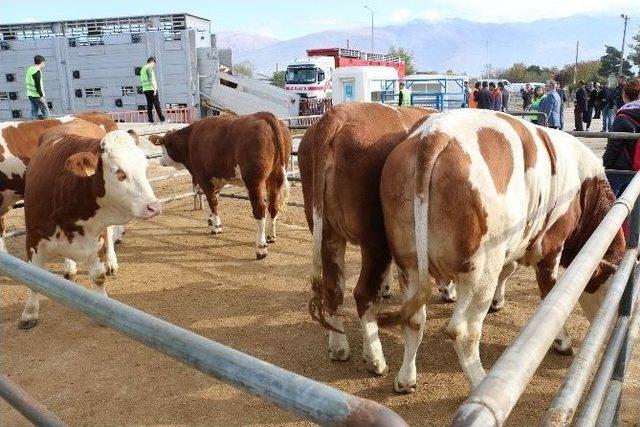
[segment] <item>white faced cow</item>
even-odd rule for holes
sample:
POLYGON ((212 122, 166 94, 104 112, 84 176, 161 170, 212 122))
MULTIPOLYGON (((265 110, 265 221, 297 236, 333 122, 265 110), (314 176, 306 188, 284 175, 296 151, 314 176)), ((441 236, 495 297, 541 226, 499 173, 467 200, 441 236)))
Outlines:
MULTIPOLYGON (((90 277, 105 295, 105 268, 99 253, 105 242, 100 235, 106 227, 116 224, 123 225, 134 218, 148 219, 160 213, 162 208, 156 197, 146 176, 147 162, 145 154, 137 146, 132 135, 124 131, 108 132, 102 139, 92 139, 71 134, 42 145, 31 161, 27 171, 25 195, 26 247, 28 259, 35 265, 46 268, 48 257, 58 255, 88 264, 90 277)), ((24 329, 34 327, 38 320, 38 294, 31 291, 18 326, 24 329)))

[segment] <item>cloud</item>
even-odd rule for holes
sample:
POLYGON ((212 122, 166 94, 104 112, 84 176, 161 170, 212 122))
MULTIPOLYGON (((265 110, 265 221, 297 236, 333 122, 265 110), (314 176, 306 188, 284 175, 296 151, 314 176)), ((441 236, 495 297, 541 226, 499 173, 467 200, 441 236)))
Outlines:
POLYGON ((640 3, 636 0, 609 0, 605 2, 600 0, 538 0, 534 2, 517 2, 501 0, 437 0, 431 4, 430 8, 418 12, 417 16, 426 19, 433 20, 459 18, 477 22, 530 22, 547 18, 561 18, 579 14, 596 15, 603 14, 610 15, 625 12, 633 14, 640 13, 640 3))
POLYGON ((412 16, 412 12, 410 9, 406 8, 400 8, 394 10, 389 14, 389 18, 391 22, 396 23, 400 23, 408 21, 412 16))

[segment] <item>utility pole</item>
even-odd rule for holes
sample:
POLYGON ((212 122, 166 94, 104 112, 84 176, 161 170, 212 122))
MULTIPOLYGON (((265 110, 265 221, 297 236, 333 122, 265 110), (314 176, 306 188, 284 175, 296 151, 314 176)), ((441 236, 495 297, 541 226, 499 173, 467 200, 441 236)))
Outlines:
POLYGON ((346 42, 346 48, 349 49, 350 47, 350 41, 347 37, 346 42))
POLYGON ((365 4, 364 7, 371 12, 371 53, 374 53, 374 12, 369 6, 365 4))
POLYGON ((576 85, 577 81, 577 68, 578 64, 579 46, 579 41, 577 41, 576 44, 576 52, 574 68, 574 73, 573 84, 576 85))
POLYGON ((619 75, 622 75, 623 71, 624 57, 624 52, 626 39, 626 35, 627 23, 629 19, 629 16, 625 14, 621 14, 620 16, 624 21, 623 40, 622 42, 620 64, 619 71, 619 75))

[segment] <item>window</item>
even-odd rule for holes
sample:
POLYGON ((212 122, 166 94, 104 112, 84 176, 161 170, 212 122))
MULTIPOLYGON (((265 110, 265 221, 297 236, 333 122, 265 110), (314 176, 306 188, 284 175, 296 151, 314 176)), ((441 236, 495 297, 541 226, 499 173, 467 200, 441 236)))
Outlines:
POLYGON ((134 96, 136 95, 136 91, 134 86, 121 86, 122 96, 134 96))
POLYGON ((97 98, 101 97, 101 88, 85 88, 85 97, 88 98, 97 98))
POLYGON ((0 92, 0 101, 5 101, 9 99, 9 97, 8 92, 0 92))

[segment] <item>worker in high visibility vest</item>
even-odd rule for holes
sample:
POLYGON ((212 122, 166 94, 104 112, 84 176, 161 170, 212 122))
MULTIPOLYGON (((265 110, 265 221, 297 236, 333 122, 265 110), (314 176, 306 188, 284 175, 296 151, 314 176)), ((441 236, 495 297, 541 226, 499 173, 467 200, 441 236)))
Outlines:
POLYGON ((153 108, 155 105, 156 112, 161 123, 167 122, 161 108, 158 95, 158 88, 155 73, 156 59, 153 57, 149 57, 146 64, 141 67, 140 78, 142 89, 147 101, 147 106, 148 122, 152 124, 154 123, 153 112, 153 108))
POLYGON ((38 118, 38 112, 41 111, 43 120, 50 118, 50 113, 46 101, 44 87, 43 69, 45 66, 45 58, 39 54, 34 57, 34 64, 27 69, 25 79, 27 96, 31 103, 31 119, 34 120, 38 118))
POLYGON ((399 86, 400 86, 399 96, 398 103, 399 106, 404 106, 411 105, 411 90, 405 87, 405 83, 401 82, 399 86))

